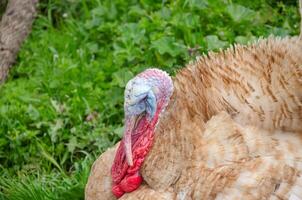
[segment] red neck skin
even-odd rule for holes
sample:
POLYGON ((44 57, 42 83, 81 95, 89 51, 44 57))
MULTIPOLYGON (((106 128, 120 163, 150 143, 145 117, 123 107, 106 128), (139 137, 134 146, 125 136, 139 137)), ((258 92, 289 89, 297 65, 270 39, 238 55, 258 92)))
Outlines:
POLYGON ((141 176, 139 171, 147 154, 150 150, 153 144, 154 136, 154 131, 159 115, 159 108, 150 122, 144 116, 140 121, 137 127, 132 134, 131 142, 132 144, 133 166, 128 165, 124 149, 124 141, 122 140, 117 150, 113 164, 111 169, 112 181, 113 181, 112 186, 112 192, 117 198, 121 197, 124 193, 128 193, 133 191, 137 189, 141 184, 143 180, 142 176, 141 176))

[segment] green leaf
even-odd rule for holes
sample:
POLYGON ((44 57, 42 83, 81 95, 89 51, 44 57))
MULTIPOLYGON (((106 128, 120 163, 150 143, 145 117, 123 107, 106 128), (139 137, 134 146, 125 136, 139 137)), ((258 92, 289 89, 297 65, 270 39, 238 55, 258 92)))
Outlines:
POLYGON ((123 136, 124 128, 123 126, 119 127, 118 127, 114 129, 114 133, 120 137, 121 138, 123 136))
POLYGON ((56 119, 54 123, 50 125, 50 128, 49 133, 52 143, 56 143, 58 141, 59 133, 60 129, 62 129, 64 125, 63 120, 59 118, 57 119, 56 119))
POLYGON ((121 26, 119 30, 121 34, 121 40, 125 43, 129 42, 130 41, 135 44, 139 44, 145 37, 145 30, 139 27, 137 23, 128 23, 122 26, 121 26))
POLYGON ((74 152, 75 148, 76 148, 78 143, 77 142, 77 138, 73 136, 73 137, 70 138, 68 143, 67 146, 69 152, 72 153, 74 152))
POLYGON ((237 43, 244 44, 249 44, 247 43, 252 42, 256 40, 256 37, 252 36, 238 36, 235 38, 235 42, 237 43))
POLYGON ((41 151, 40 151, 43 157, 47 159, 49 161, 54 165, 55 165, 60 172, 64 173, 64 172, 60 166, 54 158, 54 157, 49 154, 42 145, 38 143, 38 145, 41 151))
POLYGON ((273 27, 270 31, 270 33, 274 35, 283 37, 288 36, 290 32, 289 31, 289 30, 283 28, 277 27, 273 27))
POLYGON ((126 69, 121 69, 116 72, 115 71, 112 75, 113 81, 112 80, 112 85, 117 85, 122 88, 124 88, 125 87, 127 82, 134 76, 133 73, 125 68, 126 69))
POLYGON ((228 42, 226 42, 219 40, 218 36, 214 35, 207 35, 205 39, 207 44, 208 50, 215 50, 226 47, 228 44, 228 42))
POLYGON ((28 106, 27 112, 29 116, 32 120, 37 120, 40 116, 40 114, 38 110, 31 104, 28 106))
POLYGON ((136 5, 135 6, 131 6, 129 11, 128 13, 130 16, 137 17, 143 16, 147 14, 145 9, 142 9, 140 6, 136 5))
POLYGON ((88 43, 87 46, 91 54, 92 53, 97 53, 99 49, 99 47, 97 43, 88 43))
POLYGON ((209 4, 208 0, 185 0, 184 5, 184 6, 189 5, 190 8, 194 8, 199 10, 207 8, 208 4, 209 4))
POLYGON ((153 48, 161 54, 165 54, 166 53, 174 57, 183 53, 185 53, 185 47, 183 44, 179 43, 176 42, 174 38, 170 37, 163 37, 159 39, 152 42, 151 47, 153 48))
POLYGON ((230 4, 232 5, 228 5, 226 9, 227 11, 227 12, 235 22, 250 21, 252 21, 256 14, 256 12, 250 9, 240 5, 236 4, 230 4))

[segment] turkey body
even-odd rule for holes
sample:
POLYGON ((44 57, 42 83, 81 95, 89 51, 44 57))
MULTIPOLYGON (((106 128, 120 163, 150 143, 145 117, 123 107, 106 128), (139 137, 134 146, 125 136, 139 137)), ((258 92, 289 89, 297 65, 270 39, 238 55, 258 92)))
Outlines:
MULTIPOLYGON (((302 164, 302 149, 300 148, 302 144, 302 138, 301 134, 280 132, 271 133, 252 126, 242 126, 237 123, 226 113, 222 112, 210 119, 204 126, 204 130, 200 136, 200 140, 194 144, 191 156, 181 157, 178 149, 170 149, 168 154, 166 151, 169 147, 163 148, 160 150, 155 146, 145 162, 142 173, 146 182, 137 190, 131 193, 128 193, 121 197, 122 200, 148 200, 157 199, 161 200, 186 199, 290 199, 302 199, 302 178, 301 174, 302 164)), ((86 189, 86 199, 116 199, 111 193, 111 183, 110 170, 113 160, 116 148, 115 146, 103 154, 94 164, 86 189)), ((163 136, 169 138, 169 135, 163 136)))
MULTIPOLYGON (((206 56, 201 57, 177 73, 173 80, 174 92, 166 110, 161 116, 156 128, 154 143, 144 162, 140 172, 145 182, 138 190, 124 195, 120 199, 293 199, 302 199, 302 148, 302 91, 302 41, 297 37, 279 39, 271 37, 248 46, 239 45, 219 53, 210 53, 206 56)), ((116 147, 104 153, 94 164, 86 188, 86 199, 115 199, 111 192, 110 168, 112 164, 116 147)))

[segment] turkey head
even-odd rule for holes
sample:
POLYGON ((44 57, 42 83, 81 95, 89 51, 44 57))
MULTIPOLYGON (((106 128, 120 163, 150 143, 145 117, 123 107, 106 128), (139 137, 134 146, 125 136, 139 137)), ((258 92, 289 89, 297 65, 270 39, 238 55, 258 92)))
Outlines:
POLYGON ((154 133, 155 128, 160 116, 160 115, 168 104, 173 91, 173 84, 171 78, 166 72, 156 69, 147 69, 129 81, 126 86, 125 93, 124 109, 125 113, 125 131, 121 142, 116 153, 114 161, 111 170, 112 180, 113 184, 112 189, 113 194, 118 198, 127 192, 131 192, 137 189, 140 185, 142 181, 142 177, 139 171, 142 164, 153 143, 154 133))

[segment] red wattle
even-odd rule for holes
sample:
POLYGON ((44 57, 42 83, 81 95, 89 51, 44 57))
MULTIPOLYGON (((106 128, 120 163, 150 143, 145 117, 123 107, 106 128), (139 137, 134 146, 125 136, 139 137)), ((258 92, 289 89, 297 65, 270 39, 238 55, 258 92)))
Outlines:
POLYGON ((121 181, 120 186, 123 191, 127 192, 131 192, 135 190, 139 187, 143 180, 141 176, 137 174, 132 176, 127 177, 121 181))
POLYGON ((154 117, 152 122, 148 122, 146 118, 141 120, 137 128, 133 134, 132 139, 132 151, 133 165, 129 166, 127 162, 125 153, 124 148, 124 141, 122 140, 115 155, 115 159, 112 166, 111 171, 113 184, 112 188, 112 192, 117 198, 121 197, 124 193, 133 191, 137 189, 141 184, 143 180, 142 176, 139 173, 140 168, 142 165, 147 154, 150 150, 153 143, 154 129, 158 119, 158 111, 154 117))
POLYGON ((113 193, 115 197, 119 198, 120 197, 125 193, 121 188, 119 185, 113 185, 112 188, 112 193, 113 193))

